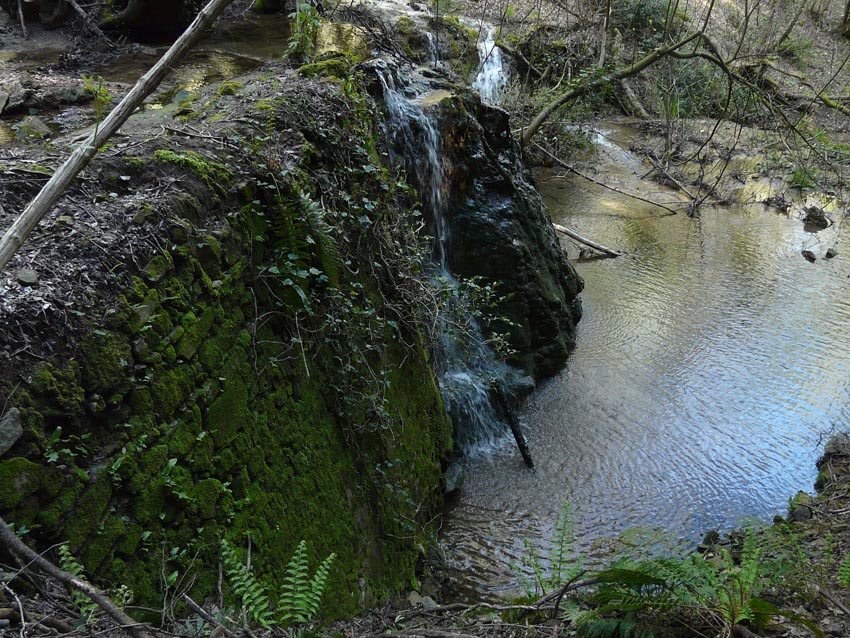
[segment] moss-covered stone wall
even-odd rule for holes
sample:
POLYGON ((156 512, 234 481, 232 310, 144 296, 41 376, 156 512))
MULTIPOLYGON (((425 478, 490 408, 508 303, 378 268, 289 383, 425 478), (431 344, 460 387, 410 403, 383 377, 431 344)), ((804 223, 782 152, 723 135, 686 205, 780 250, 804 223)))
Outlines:
POLYGON ((333 551, 337 556, 325 601, 326 614, 339 617, 412 583, 417 559, 428 544, 428 524, 442 503, 442 470, 452 449, 451 431, 429 363, 426 345, 401 293, 383 277, 391 271, 378 264, 396 244, 395 229, 407 227, 403 179, 381 166, 376 129, 365 94, 343 95, 335 85, 295 80, 288 91, 266 76, 231 92, 212 92, 195 103, 194 126, 208 124, 211 137, 223 112, 230 108, 251 125, 238 133, 239 153, 201 144, 187 150, 178 140, 142 143, 132 155, 97 166, 100 186, 107 191, 128 181, 128 192, 155 191, 128 223, 142 227, 159 249, 135 252, 108 302, 81 319, 80 338, 56 356, 22 368, 22 379, 3 378, 2 397, 19 412, 25 435, 0 460, 0 512, 38 548, 65 541, 93 578, 105 587, 129 584, 139 603, 155 606, 188 583, 198 600, 216 592, 221 539, 250 550, 256 573, 274 590, 298 541, 307 540, 313 565, 333 551), (262 92, 268 99, 245 102, 245 91, 262 92), (164 193, 155 189, 166 181, 180 186, 164 193))

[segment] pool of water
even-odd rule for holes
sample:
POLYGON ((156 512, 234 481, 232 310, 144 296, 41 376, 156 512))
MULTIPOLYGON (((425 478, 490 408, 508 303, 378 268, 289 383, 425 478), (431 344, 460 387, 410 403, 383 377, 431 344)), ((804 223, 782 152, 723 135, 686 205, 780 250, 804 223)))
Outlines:
MULTIPOLYGON (((662 530, 667 542, 692 547, 708 529, 728 529, 747 516, 766 520, 787 510, 788 499, 800 490, 811 490, 824 433, 847 426, 850 416, 850 246, 840 223, 818 233, 806 232, 793 207, 786 216, 757 203, 723 208, 703 208, 698 218, 669 214, 664 209, 612 192, 573 175, 541 181, 541 189, 554 220, 600 243, 627 252, 622 258, 576 262, 586 285, 576 347, 565 370, 533 394, 522 416, 537 471, 528 471, 508 440, 500 448, 466 460, 467 477, 448 514, 442 539, 456 595, 515 593, 517 580, 510 568, 526 555, 525 538, 544 552, 562 504, 571 503, 577 544, 592 553, 605 553, 599 540, 617 536, 633 526, 662 530), (816 253, 818 260, 811 264, 800 255, 805 248, 816 253), (822 259, 829 247, 839 250, 835 259, 822 259)), ((656 201, 674 202, 679 196, 641 177, 649 169, 628 152, 628 131, 619 128, 599 149, 599 162, 592 173, 596 179, 656 201)))

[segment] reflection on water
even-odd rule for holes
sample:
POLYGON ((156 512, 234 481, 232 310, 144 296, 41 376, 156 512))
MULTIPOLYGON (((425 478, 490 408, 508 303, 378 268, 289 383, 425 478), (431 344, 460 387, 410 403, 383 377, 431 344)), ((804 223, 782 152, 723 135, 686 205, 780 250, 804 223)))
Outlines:
MULTIPOLYGON (((487 592, 514 582, 508 565, 521 557, 524 536, 544 546, 564 500, 572 502, 578 541, 588 548, 596 538, 615 536, 629 526, 658 527, 692 544, 708 529, 730 527, 747 515, 767 519, 786 510, 789 496, 812 487, 821 434, 850 421, 850 300, 847 296, 850 246, 838 224, 816 235, 805 232, 800 221, 756 206, 703 210, 699 218, 664 216, 662 210, 605 190, 575 177, 544 182, 543 191, 554 220, 605 245, 629 252, 625 258, 579 262, 576 267, 586 282, 576 348, 566 369, 533 396, 523 417, 537 472, 526 471, 519 456, 509 446, 489 458, 470 459, 465 485, 445 524, 444 545, 458 580, 487 592), (800 256, 801 249, 812 249, 820 259, 812 265, 800 256), (826 262, 820 257, 834 245, 840 256, 826 262)), ((638 179, 646 170, 629 154, 602 149, 601 180, 660 199, 673 197, 638 179)))

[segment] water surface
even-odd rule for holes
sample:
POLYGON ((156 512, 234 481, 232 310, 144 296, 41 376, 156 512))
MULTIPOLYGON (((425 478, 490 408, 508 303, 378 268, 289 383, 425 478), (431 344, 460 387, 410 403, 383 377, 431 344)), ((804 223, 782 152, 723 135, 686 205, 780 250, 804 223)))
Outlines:
MULTIPOLYGON (((447 519, 443 540, 458 590, 496 592, 516 584, 509 565, 525 555, 524 537, 544 547, 563 502, 571 502, 579 545, 587 548, 632 526, 657 528, 690 546, 711 528, 729 529, 745 517, 768 519, 787 510, 788 500, 799 490, 811 490, 823 433, 850 422, 850 305, 848 286, 850 245, 838 225, 816 234, 808 233, 794 213, 783 215, 758 204, 725 208, 704 208, 698 218, 675 215, 572 176, 545 180, 540 186, 554 220, 602 244, 628 252, 628 257, 575 263, 586 284, 576 347, 565 370, 533 395, 522 417, 537 470, 529 472, 509 442, 492 453, 467 460, 467 480, 447 519), (810 249, 820 258, 813 265, 801 257, 801 249, 810 249), (840 252, 833 260, 821 259, 829 246, 840 252)), ((649 170, 630 154, 610 142, 602 147, 594 178, 659 201, 673 201, 678 196, 639 177, 649 170)))

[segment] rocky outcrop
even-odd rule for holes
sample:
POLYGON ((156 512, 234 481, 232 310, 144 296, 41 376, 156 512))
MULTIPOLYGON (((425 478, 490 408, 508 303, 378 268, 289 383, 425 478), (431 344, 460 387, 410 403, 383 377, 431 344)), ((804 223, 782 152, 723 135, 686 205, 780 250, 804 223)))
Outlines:
POLYGON ((516 352, 513 362, 538 379, 552 375, 562 367, 575 338, 575 327, 582 313, 578 294, 584 285, 562 251, 540 196, 523 166, 519 150, 511 135, 507 111, 480 103, 478 96, 467 91, 443 100, 436 106, 441 128, 445 133, 445 149, 450 187, 446 215, 448 230, 448 261, 451 271, 462 277, 481 277, 494 284, 506 298, 498 308, 511 322, 494 328, 509 332, 511 345, 516 352))
MULTIPOLYGON (((279 66, 217 92, 214 86, 193 101, 191 129, 186 135, 158 136, 150 132, 184 126, 176 106, 139 113, 128 122, 118 145, 87 169, 85 195, 72 189, 0 276, 0 407, 0 484, 0 516, 30 532, 27 541, 41 548, 64 542, 100 585, 128 584, 140 605, 158 606, 170 573, 192 585, 198 600, 216 591, 220 540, 243 549, 250 535, 255 573, 273 592, 299 539, 307 539, 312 563, 334 551, 337 555, 326 598, 329 615, 347 614, 407 585, 443 500, 442 472, 452 448, 451 430, 429 362, 425 340, 404 287, 412 282, 418 253, 406 223, 408 199, 396 174, 381 167, 374 105, 358 87, 305 79, 279 66), (37 272, 38 286, 23 286, 15 277, 23 268, 37 272)), ((10 206, 0 210, 0 228, 38 187, 38 181, 20 183, 14 165, 0 176, 10 206)), ((37 147, 18 147, 8 161, 25 166, 44 152, 37 147)))

